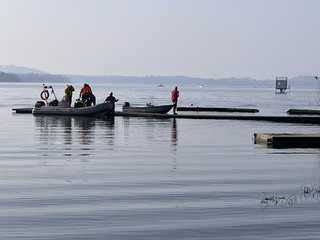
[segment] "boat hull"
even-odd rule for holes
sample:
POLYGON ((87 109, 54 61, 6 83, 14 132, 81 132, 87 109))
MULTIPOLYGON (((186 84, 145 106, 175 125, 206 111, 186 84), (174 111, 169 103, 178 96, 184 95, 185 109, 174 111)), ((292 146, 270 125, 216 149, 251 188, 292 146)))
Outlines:
POLYGON ((86 116, 103 117, 108 114, 112 110, 113 106, 110 102, 104 102, 106 103, 102 103, 92 106, 78 108, 68 107, 51 106, 47 106, 37 107, 33 108, 32 113, 35 115, 54 115, 75 116, 86 116))
POLYGON ((138 107, 127 106, 123 106, 123 112, 136 113, 160 113, 165 114, 167 113, 172 109, 173 105, 160 105, 156 106, 152 106, 138 107))

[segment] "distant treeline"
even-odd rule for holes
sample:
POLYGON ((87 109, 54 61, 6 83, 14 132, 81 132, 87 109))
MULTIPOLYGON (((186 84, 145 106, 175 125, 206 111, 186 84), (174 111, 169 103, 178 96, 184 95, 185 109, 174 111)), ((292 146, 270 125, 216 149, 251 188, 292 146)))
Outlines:
POLYGON ((56 82, 59 83, 66 83, 71 81, 69 78, 63 75, 49 74, 26 73, 19 74, 17 73, 8 73, 0 72, 0 82, 31 82, 50 83, 56 82))
POLYGON ((12 74, 1 72, 0 73, 0 82, 21 82, 21 81, 20 77, 16 74, 12 74))
MULTIPOLYGON (((145 76, 141 77, 131 76, 95 76, 73 75, 52 74, 42 73, 10 73, 0 72, 0 82, 28 82, 51 83, 86 83, 84 82, 93 83, 106 83, 143 84, 181 85, 185 84, 192 85, 217 86, 221 85, 225 86, 246 87, 271 87, 275 86, 275 80, 265 79, 267 80, 258 80, 250 78, 222 78, 218 79, 210 78, 198 78, 182 76, 145 76)), ((315 88, 319 86, 319 84, 313 76, 300 76, 288 79, 288 85, 291 87, 296 87, 315 88)))
MULTIPOLYGON (((258 80, 250 78, 224 78, 216 79, 212 78, 208 79, 204 78, 197 78, 182 76, 146 76, 142 77, 128 76, 94 76, 72 75, 65 75, 73 82, 84 82, 107 83, 129 83, 152 84, 159 84, 166 85, 164 84, 179 85, 183 84, 194 85, 204 85, 217 86, 221 85, 228 86, 234 86, 257 87, 271 87, 275 86, 275 80, 266 79, 264 80, 258 80)), ((318 84, 313 76, 299 76, 292 78, 288 79, 288 85, 292 87, 296 86, 310 88, 315 88, 318 84)))

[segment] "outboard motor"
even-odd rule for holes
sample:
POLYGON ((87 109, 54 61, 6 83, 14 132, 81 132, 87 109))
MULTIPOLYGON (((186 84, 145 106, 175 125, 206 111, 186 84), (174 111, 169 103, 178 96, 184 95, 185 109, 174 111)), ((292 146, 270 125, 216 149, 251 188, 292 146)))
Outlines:
POLYGON ((39 107, 45 106, 45 102, 43 101, 37 101, 35 104, 36 109, 37 108, 41 108, 39 107))
POLYGON ((123 107, 130 107, 130 103, 128 102, 124 102, 123 107))

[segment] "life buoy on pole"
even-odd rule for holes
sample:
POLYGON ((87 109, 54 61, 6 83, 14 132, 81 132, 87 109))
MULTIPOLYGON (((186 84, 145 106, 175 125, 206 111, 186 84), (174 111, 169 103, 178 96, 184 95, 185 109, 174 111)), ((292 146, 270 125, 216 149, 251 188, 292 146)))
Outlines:
POLYGON ((40 95, 41 99, 43 100, 47 100, 49 97, 49 92, 47 90, 43 90, 40 95))

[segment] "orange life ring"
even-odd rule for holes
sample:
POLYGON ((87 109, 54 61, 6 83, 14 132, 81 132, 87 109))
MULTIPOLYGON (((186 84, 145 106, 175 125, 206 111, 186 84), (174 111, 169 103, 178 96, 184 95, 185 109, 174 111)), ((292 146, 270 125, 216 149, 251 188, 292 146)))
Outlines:
POLYGON ((49 97, 49 92, 47 90, 43 90, 40 95, 41 99, 43 100, 47 100, 49 97))

